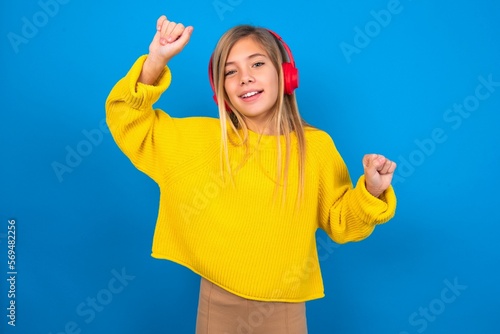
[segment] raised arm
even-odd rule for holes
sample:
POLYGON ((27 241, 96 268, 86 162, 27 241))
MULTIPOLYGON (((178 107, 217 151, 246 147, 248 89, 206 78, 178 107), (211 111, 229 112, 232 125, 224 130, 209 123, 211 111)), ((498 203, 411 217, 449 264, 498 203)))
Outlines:
POLYGON ((168 159, 176 145, 176 139, 177 133, 174 120, 167 114, 161 110, 154 110, 153 105, 168 87, 171 79, 170 71, 166 65, 170 59, 179 53, 189 41, 193 28, 189 27, 185 28, 182 24, 169 21, 163 16, 158 19, 155 34, 149 48, 149 54, 138 59, 126 75, 113 88, 106 101, 106 120, 115 142, 136 167, 156 181, 161 180, 165 173, 168 159))

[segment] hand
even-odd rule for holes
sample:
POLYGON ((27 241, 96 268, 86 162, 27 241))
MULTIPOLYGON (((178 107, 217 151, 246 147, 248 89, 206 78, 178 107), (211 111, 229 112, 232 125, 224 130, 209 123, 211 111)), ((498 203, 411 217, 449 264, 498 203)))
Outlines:
POLYGON ((156 33, 149 47, 149 54, 143 66, 143 69, 139 81, 148 84, 154 84, 163 69, 170 60, 176 55, 182 51, 189 41, 194 28, 191 26, 185 27, 183 24, 169 21, 165 15, 163 15, 157 20, 156 33))
POLYGON ((162 15, 157 21, 157 25, 156 27, 157 31, 149 47, 149 55, 163 61, 165 64, 173 57, 179 53, 186 46, 190 39, 191 34, 193 30, 193 26, 184 27, 184 24, 169 21, 165 15, 162 15))
POLYGON ((362 161, 364 166, 365 182, 366 188, 373 196, 378 197, 390 186, 396 166, 396 163, 388 159, 381 155, 375 154, 368 154, 363 157, 362 161))

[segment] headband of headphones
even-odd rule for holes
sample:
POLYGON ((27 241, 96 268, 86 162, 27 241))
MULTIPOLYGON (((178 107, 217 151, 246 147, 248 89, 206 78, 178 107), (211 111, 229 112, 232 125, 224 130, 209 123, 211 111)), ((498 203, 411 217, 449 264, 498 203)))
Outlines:
MULTIPOLYGON (((299 85, 298 72, 290 49, 288 46, 278 34, 273 31, 266 29, 269 33, 273 35, 281 44, 284 48, 287 54, 288 58, 288 62, 283 62, 282 64, 284 80, 284 93, 290 96, 299 85)), ((213 64, 213 55, 212 55, 209 62, 208 69, 208 74, 211 87, 214 93, 213 98, 217 104, 216 88, 215 90, 212 70, 213 64)))

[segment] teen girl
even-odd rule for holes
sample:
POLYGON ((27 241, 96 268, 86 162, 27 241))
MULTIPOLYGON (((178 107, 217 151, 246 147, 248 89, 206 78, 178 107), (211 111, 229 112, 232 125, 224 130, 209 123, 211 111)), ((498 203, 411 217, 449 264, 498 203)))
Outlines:
POLYGON ((157 20, 157 30, 149 48, 149 54, 139 58, 125 77, 116 84, 106 101, 107 121, 116 143, 137 168, 152 178, 160 187, 160 203, 151 256, 176 262, 202 276, 196 333, 222 334, 226 333, 307 334, 305 302, 324 296, 315 238, 316 229, 321 228, 337 243, 362 240, 371 234, 375 227, 393 217, 396 205, 395 193, 390 185, 396 164, 380 155, 370 154, 363 156, 364 173, 353 187, 347 168, 328 134, 305 123, 300 116, 293 90, 297 87, 296 71, 288 47, 276 34, 266 29, 249 26, 237 26, 226 32, 219 41, 211 58, 209 74, 219 108, 219 119, 206 117, 173 118, 163 111, 152 107, 171 82, 171 70, 165 65, 187 45, 193 31, 192 27, 173 22, 162 16, 157 20))

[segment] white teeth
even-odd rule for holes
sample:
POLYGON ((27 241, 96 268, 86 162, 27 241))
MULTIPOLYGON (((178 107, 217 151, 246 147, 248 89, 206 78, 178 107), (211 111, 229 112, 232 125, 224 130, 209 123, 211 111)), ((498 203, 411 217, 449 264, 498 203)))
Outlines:
POLYGON ((244 98, 247 98, 255 95, 259 93, 256 91, 252 92, 250 92, 245 94, 240 97, 244 98))

